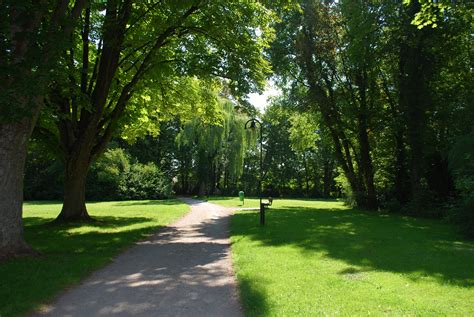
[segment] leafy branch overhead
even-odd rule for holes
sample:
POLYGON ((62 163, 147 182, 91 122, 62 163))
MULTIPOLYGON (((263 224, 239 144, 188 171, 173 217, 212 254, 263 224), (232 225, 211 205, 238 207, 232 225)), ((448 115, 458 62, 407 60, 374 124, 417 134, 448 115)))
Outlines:
POLYGON ((60 149, 60 157, 72 174, 65 178, 78 179, 80 173, 84 179, 89 165, 103 153, 112 137, 118 133, 131 140, 146 133, 158 134, 158 122, 180 114, 185 121, 188 115, 205 117, 209 120, 216 115, 218 103, 216 97, 221 86, 227 86, 236 99, 248 93, 262 89, 270 70, 270 66, 263 53, 273 35, 270 26, 275 17, 274 13, 260 1, 207 1, 203 0, 142 2, 110 0, 105 2, 91 2, 82 13, 80 22, 60 60, 62 71, 56 73, 47 96, 47 110, 43 112, 38 131, 53 147, 60 149))

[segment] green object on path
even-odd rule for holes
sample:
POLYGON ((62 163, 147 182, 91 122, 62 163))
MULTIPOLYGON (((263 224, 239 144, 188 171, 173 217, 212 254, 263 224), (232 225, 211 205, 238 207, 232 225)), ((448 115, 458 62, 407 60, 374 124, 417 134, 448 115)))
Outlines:
POLYGON ((239 191, 239 198, 242 203, 242 205, 244 205, 244 201, 245 197, 244 191, 239 191))

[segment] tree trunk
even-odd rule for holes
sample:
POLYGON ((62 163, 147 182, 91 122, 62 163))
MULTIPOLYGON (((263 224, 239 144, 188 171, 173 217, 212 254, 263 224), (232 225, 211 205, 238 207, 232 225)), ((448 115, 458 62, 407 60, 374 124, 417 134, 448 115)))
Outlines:
POLYGON ((87 212, 85 192, 87 175, 90 165, 90 160, 86 157, 70 157, 66 162, 64 189, 64 200, 62 209, 56 220, 57 221, 91 221, 92 219, 87 212))
POLYGON ((369 108, 367 94, 368 78, 367 71, 361 71, 356 78, 356 83, 359 88, 360 102, 360 106, 358 110, 358 139, 360 147, 360 168, 367 195, 365 205, 366 208, 372 210, 377 209, 378 205, 376 192, 374 182, 374 170, 370 151, 371 150, 368 132, 369 126, 369 108))
POLYGON ((25 242, 23 234, 22 209, 23 199, 23 190, 24 168, 27 151, 27 146, 29 138, 31 134, 34 119, 29 118, 23 120, 18 123, 0 124, 0 227, 0 259, 34 253, 31 247, 25 242))
POLYGON ((308 165, 306 155, 303 151, 304 172, 305 182, 306 189, 305 196, 305 197, 309 197, 310 195, 309 174, 308 165))
POLYGON ((420 7, 419 1, 413 1, 408 9, 408 14, 404 22, 404 35, 406 39, 402 41, 400 46, 399 75, 399 104, 405 120, 407 129, 407 140, 409 147, 410 186, 411 194, 412 211, 416 213, 421 211, 423 191, 422 180, 424 172, 425 158, 425 142, 424 138, 427 127, 426 119, 429 100, 427 85, 427 80, 431 62, 429 57, 424 49, 429 28, 419 30, 411 24, 411 20, 420 7))
POLYGON ((199 180, 199 187, 198 196, 202 197, 206 196, 206 184, 204 180, 199 180))
POLYGON ((408 177, 407 173, 406 154, 403 130, 401 127, 397 126, 395 136, 396 147, 395 152, 396 152, 395 157, 396 160, 395 165, 395 180, 394 178, 395 196, 399 203, 404 204, 408 201, 409 197, 408 189, 407 184, 408 177))
POLYGON ((332 166, 331 166, 329 161, 325 160, 324 165, 323 187, 323 197, 325 198, 329 198, 330 196, 331 189, 332 173, 332 166))
POLYGON ((374 182, 374 173, 372 161, 370 153, 370 145, 367 133, 367 126, 366 121, 364 115, 360 115, 359 126, 359 141, 361 152, 361 168, 364 180, 367 193, 366 205, 365 207, 372 210, 377 209, 378 205, 375 187, 374 182))

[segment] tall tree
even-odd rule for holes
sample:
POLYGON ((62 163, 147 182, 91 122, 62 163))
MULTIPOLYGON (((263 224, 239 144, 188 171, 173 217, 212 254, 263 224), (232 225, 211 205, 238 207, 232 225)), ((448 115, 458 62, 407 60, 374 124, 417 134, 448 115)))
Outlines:
POLYGON ((284 18, 284 22, 277 25, 278 35, 272 51, 276 64, 275 69, 299 90, 306 90, 306 99, 303 103, 307 110, 321 112, 321 118, 328 130, 333 141, 335 156, 351 187, 356 203, 360 206, 373 209, 378 207, 374 181, 374 171, 369 134, 371 127, 371 117, 375 102, 372 94, 375 89, 374 64, 371 59, 375 58, 373 50, 375 43, 371 34, 377 29, 376 18, 370 14, 371 7, 340 2, 308 0, 300 2, 301 10, 288 15, 284 18), (348 37, 351 41, 347 42, 348 37))
MULTIPOLYGON (((243 170, 244 156, 247 145, 252 139, 244 129, 247 116, 239 112, 233 103, 228 100, 220 99, 220 113, 212 123, 207 122, 197 117, 184 124, 181 131, 177 137, 177 143, 180 150, 185 150, 187 155, 179 160, 181 165, 180 172, 180 178, 184 180, 191 170, 193 174, 192 183, 196 185, 197 189, 195 192, 202 196, 216 193, 216 190, 223 191, 228 191, 231 186, 236 183, 243 170)), ((193 188, 186 188, 192 192, 193 188)))
MULTIPOLYGON (((115 132, 124 125, 141 124, 141 119, 151 114, 157 117, 162 113, 169 113, 168 95, 175 90, 186 100, 186 94, 194 87, 184 88, 182 78, 196 76, 206 79, 215 76, 229 79, 230 89, 239 94, 261 87, 269 67, 260 52, 266 44, 266 38, 258 35, 259 31, 266 35, 271 13, 260 1, 209 1, 201 0, 144 2, 134 3, 130 0, 108 0, 104 5, 90 5, 84 10, 81 30, 74 34, 72 44, 61 58, 66 71, 51 87, 48 103, 53 115, 49 117, 55 124, 43 124, 41 131, 60 148, 65 167, 64 205, 58 219, 63 220, 89 219, 85 204, 85 179, 91 163, 103 152, 115 132), (162 110, 155 105, 162 105, 162 110)), ((203 110, 194 109, 197 113, 203 110)))
POLYGON ((431 104, 429 90, 429 77, 432 70, 433 60, 426 45, 428 36, 433 31, 429 29, 419 30, 416 26, 411 23, 414 18, 416 13, 420 11, 421 6, 418 0, 412 1, 409 6, 405 8, 403 16, 402 33, 402 40, 400 41, 399 58, 399 106, 405 120, 407 129, 407 142, 409 146, 409 172, 411 200, 415 209, 420 209, 422 204, 421 200, 423 195, 422 180, 424 174, 425 150, 427 119, 427 114, 428 108, 431 104))
POLYGON ((31 250, 23 238, 22 212, 24 167, 28 141, 42 106, 46 88, 49 82, 51 70, 57 66, 56 61, 67 43, 75 27, 75 23, 87 1, 83 0, 69 1, 20 1, 8 0, 0 2, 0 14, 2 18, 0 25, 0 79, 2 83, 0 87, 0 257, 22 254, 31 250))

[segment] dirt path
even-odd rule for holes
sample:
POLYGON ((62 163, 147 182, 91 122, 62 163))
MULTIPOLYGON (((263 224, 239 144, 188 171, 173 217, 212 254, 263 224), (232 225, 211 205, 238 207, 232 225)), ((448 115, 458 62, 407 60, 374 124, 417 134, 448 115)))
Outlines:
POLYGON ((93 274, 80 285, 63 294, 57 301, 37 316, 224 316, 242 316, 235 279, 231 264, 228 225, 230 210, 214 204, 183 198, 182 200, 191 205, 191 211, 179 221, 145 241, 141 242, 116 258, 111 264, 93 274))

